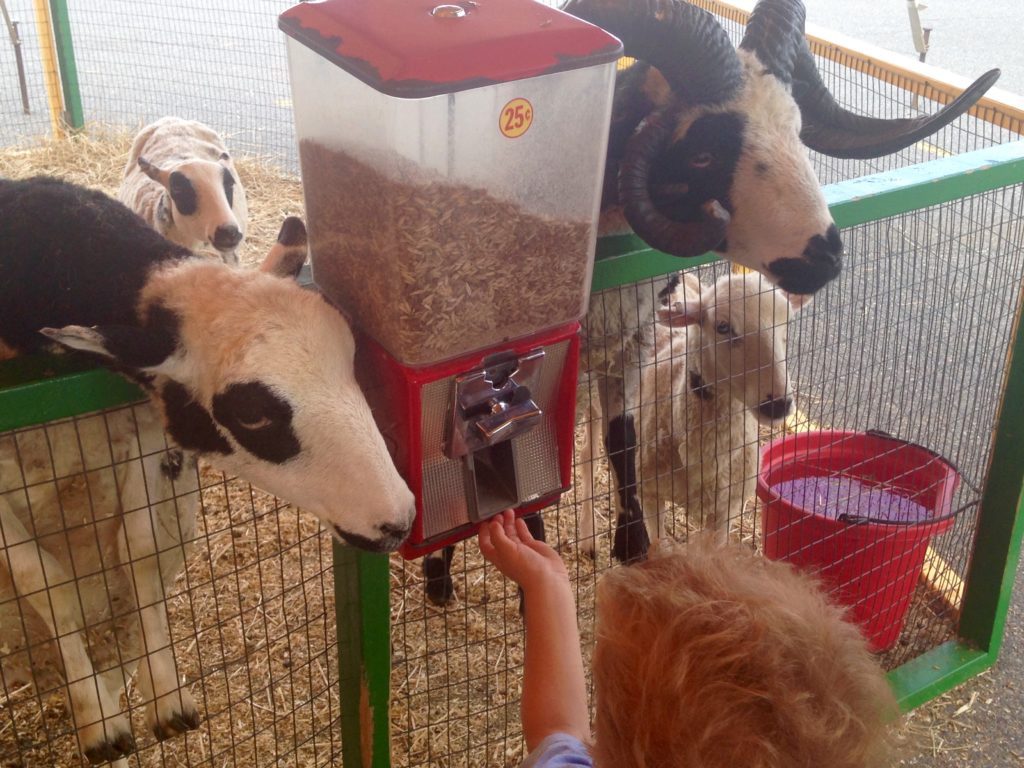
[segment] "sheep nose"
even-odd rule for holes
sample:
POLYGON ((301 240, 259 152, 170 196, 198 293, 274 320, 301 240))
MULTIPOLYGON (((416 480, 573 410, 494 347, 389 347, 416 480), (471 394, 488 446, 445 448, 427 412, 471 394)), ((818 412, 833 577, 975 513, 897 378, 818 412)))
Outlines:
POLYGON ((407 525, 381 524, 378 529, 382 537, 391 537, 404 539, 408 534, 411 526, 407 525))
POLYGON ((843 244, 836 225, 832 223, 824 234, 818 234, 810 237, 800 258, 782 258, 769 263, 767 267, 767 275, 778 288, 794 294, 807 295, 813 294, 839 275, 842 267, 843 244))
POLYGON ((793 406, 793 399, 790 397, 775 398, 769 394, 768 398, 759 405, 758 409, 763 416, 773 421, 778 421, 783 419, 790 414, 793 406))
POLYGON ((804 251, 804 257, 813 263, 836 267, 837 274, 843 251, 843 244, 837 228, 833 222, 824 235, 819 234, 811 237, 804 251))
POLYGON ((212 242, 215 248, 219 250, 228 250, 237 246, 241 241, 243 236, 239 228, 233 225, 219 226, 215 231, 212 242))

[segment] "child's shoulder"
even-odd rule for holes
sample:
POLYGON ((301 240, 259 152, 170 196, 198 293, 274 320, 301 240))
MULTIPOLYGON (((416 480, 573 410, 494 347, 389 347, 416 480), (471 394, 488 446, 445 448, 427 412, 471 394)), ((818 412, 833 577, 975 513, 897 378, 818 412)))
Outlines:
POLYGON ((521 768, 593 768, 593 761, 586 746, 575 737, 564 733, 556 733, 548 736, 530 753, 522 764, 521 768))

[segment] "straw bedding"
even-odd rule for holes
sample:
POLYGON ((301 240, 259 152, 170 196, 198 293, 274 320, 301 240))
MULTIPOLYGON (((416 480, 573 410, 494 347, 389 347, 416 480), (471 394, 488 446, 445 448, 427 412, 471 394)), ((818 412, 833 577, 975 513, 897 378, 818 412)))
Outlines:
MULTIPOLYGON (((134 768, 165 766, 341 766, 337 663, 330 539, 313 519, 244 483, 202 468, 202 506, 188 563, 168 600, 175 656, 204 718, 198 730, 158 745, 145 728, 137 690, 130 685, 128 699, 139 750, 128 762, 134 768)), ((395 766, 516 766, 523 757, 518 710, 522 671, 523 637, 516 592, 500 575, 483 563, 472 541, 458 548, 453 569, 457 593, 455 604, 441 611, 425 601, 418 564, 392 557, 392 753, 395 766)), ((60 690, 41 691, 26 686, 0 691, 0 766, 81 766, 60 690)), ((112 193, 117 187, 132 134, 95 129, 65 142, 0 149, 0 175, 19 177, 50 172, 112 193)), ((605 464, 595 464, 595 504, 599 518, 596 562, 578 555, 574 492, 546 514, 548 538, 566 559, 577 593, 580 626, 587 656, 592 642, 594 584, 602 571, 610 566, 610 497, 605 464)), ((260 161, 241 159, 238 166, 250 203, 250 231, 240 255, 246 264, 257 263, 272 241, 284 215, 303 212, 300 181, 260 161)), ((732 534, 752 545, 759 540, 757 510, 751 500, 732 534)), ((670 530, 681 538, 689 528, 681 511, 672 517, 670 530)), ((579 239, 573 224, 557 223, 560 238, 579 239)), ((537 278, 539 285, 554 280, 549 263, 537 278)), ((580 297, 558 294, 567 312, 580 297)), ((387 298, 393 303, 402 291, 391 285, 387 298)), ((438 187, 432 204, 452 191, 438 187)), ((415 277, 429 286, 429 271, 415 277)))

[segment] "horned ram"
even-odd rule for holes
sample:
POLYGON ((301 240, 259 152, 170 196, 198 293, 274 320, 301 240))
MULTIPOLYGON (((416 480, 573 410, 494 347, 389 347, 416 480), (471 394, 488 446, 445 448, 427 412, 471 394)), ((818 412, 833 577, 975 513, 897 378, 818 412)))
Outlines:
MULTIPOLYGON (((601 209, 601 232, 606 235, 627 226, 654 248, 687 259, 710 251, 763 274, 771 283, 794 295, 812 295, 841 273, 843 244, 819 186, 807 149, 840 158, 873 158, 896 152, 938 131, 972 107, 999 78, 999 70, 988 72, 936 114, 917 118, 879 119, 856 114, 840 106, 824 85, 804 35, 805 9, 801 0, 759 0, 737 50, 712 14, 680 0, 571 0, 563 9, 618 36, 637 63, 619 74, 614 98, 601 209)), ((616 485, 617 525, 613 551, 617 559, 627 562, 644 557, 649 544, 636 482, 636 420, 640 360, 650 357, 654 302, 642 292, 638 304, 605 315, 589 312, 581 356, 593 375, 607 379, 602 392, 603 431, 616 485)))

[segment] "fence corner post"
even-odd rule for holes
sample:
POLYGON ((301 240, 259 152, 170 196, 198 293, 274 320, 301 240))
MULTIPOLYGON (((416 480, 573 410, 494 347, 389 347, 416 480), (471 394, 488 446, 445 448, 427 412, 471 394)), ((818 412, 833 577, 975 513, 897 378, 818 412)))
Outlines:
POLYGON ((390 707, 390 576, 388 555, 369 553, 341 545, 336 540, 333 544, 342 740, 342 757, 344 765, 362 768, 391 768, 389 711, 390 707))
POLYGON ((73 46, 67 0, 49 0, 61 82, 65 107, 64 121, 69 128, 75 131, 81 130, 84 126, 84 117, 76 63, 73 46))

